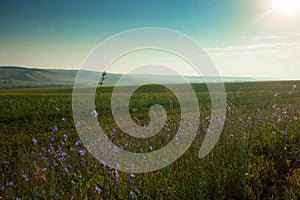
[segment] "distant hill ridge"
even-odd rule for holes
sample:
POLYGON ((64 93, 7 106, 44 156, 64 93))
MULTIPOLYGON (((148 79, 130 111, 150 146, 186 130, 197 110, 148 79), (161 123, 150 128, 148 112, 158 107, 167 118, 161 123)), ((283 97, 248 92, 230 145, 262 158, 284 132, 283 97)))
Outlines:
MULTIPOLYGON (((71 70, 49 69, 27 68, 23 67, 11 66, 0 66, 0 88, 5 89, 14 88, 47 87, 72 87, 78 70, 71 70)), ((88 78, 89 73, 93 74, 96 72, 88 72, 87 70, 86 75, 88 78)))
MULTIPOLYGON (((48 87, 72 87, 77 74, 78 70, 54 69, 47 69, 29 68, 14 66, 0 66, 0 88, 3 89, 21 88, 48 87)), ((109 74, 105 80, 105 85, 115 85, 122 75, 120 74, 109 74)), ((228 82, 246 82, 253 81, 256 79, 249 78, 223 77, 223 81, 228 82)), ((84 71, 83 76, 81 82, 84 83, 91 77, 95 77, 95 73, 99 73, 99 76, 101 76, 101 72, 88 71, 84 71)), ((203 79, 195 76, 184 77, 190 82, 193 83, 199 82, 203 82, 203 79)), ((138 75, 144 80, 148 80, 151 82, 152 77, 158 78, 161 76, 155 75, 138 75)), ((131 85, 132 83, 129 75, 125 80, 125 84, 131 85)), ((207 80, 213 80, 215 77, 208 77, 207 80)), ((169 82, 166 79, 166 83, 172 83, 174 82, 169 82)), ((177 79, 173 79, 173 81, 177 79)))

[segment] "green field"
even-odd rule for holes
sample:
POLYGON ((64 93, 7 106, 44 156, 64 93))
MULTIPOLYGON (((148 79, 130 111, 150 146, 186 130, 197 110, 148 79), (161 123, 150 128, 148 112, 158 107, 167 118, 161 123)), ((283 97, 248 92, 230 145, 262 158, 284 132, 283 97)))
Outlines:
MULTIPOLYGON (((14 199, 18 198, 27 199, 89 199, 300 199, 300 82, 287 81, 283 82, 232 83, 225 83, 227 95, 227 116, 222 134, 215 148, 204 159, 199 159, 198 154, 210 120, 210 98, 205 84, 193 84, 194 89, 198 97, 201 113, 199 131, 194 142, 184 155, 171 165, 158 171, 141 174, 134 174, 117 171, 112 167, 100 163, 84 150, 84 146, 78 143, 79 139, 72 116, 72 89, 36 89, 4 90, 0 91, 0 199, 14 199)), ((159 134, 152 138, 146 139, 131 138, 116 126, 110 108, 111 87, 103 87, 100 96, 96 96, 96 110, 100 109, 98 119, 101 126, 114 143, 128 150, 136 152, 151 152, 164 146, 174 137, 180 118, 180 107, 174 95, 164 87, 155 85, 141 87, 135 92, 130 101, 130 112, 133 120, 140 125, 146 125, 149 119, 148 111, 152 104, 160 104, 164 106, 168 114, 167 124, 159 134), (111 136, 112 129, 116 130, 116 137, 111 136), (169 104, 171 99, 174 104, 173 109, 169 104)))

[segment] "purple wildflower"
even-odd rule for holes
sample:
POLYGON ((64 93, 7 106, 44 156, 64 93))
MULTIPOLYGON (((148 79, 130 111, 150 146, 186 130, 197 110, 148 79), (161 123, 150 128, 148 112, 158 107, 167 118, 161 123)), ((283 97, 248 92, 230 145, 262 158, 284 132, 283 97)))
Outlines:
POLYGON ((78 154, 81 156, 84 156, 86 154, 86 150, 84 149, 80 150, 78 150, 78 154))
POLYGON ((102 190, 100 187, 96 186, 95 189, 99 194, 100 192, 101 194, 102 190))
POLYGON ((130 195, 133 200, 134 198, 134 192, 132 191, 130 191, 130 195))
POLYGON ((119 175, 118 171, 115 171, 115 177, 119 177, 119 175))
POLYGON ((282 133, 285 138, 287 134, 287 131, 285 130, 283 130, 282 133))
POLYGON ((9 187, 14 187, 14 182, 11 181, 11 182, 6 183, 6 186, 9 187))
POLYGON ((77 128, 78 128, 82 125, 81 124, 78 120, 75 126, 77 128))
POLYGON ((93 110, 92 109, 91 114, 93 117, 97 117, 98 116, 98 112, 95 110, 93 110))
POLYGON ((58 127, 56 126, 53 127, 53 132, 57 132, 58 131, 58 127))
POLYGON ((34 138, 32 138, 32 142, 33 144, 37 144, 37 140, 34 138))
POLYGON ((99 164, 101 165, 105 165, 105 162, 102 160, 100 160, 99 164))

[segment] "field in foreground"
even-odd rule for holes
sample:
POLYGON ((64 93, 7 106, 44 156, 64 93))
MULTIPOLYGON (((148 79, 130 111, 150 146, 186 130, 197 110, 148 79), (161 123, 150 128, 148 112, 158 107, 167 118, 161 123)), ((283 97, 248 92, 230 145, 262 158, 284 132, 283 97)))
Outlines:
MULTIPOLYGON (((224 129, 218 143, 208 156, 202 159, 198 159, 198 153, 210 119, 210 99, 205 84, 197 84, 193 85, 198 97, 201 111, 199 132, 194 142, 184 155, 171 165, 158 171, 142 174, 135 174, 116 171, 113 167, 94 159, 85 149, 77 135, 72 117, 72 89, 43 89, 21 90, 4 90, 0 92, 0 199, 14 199, 18 198, 27 199, 90 199, 299 199, 300 193, 300 82, 263 82, 259 83, 229 83, 225 85, 227 93, 227 116, 224 129)), ((138 152, 149 152, 160 148, 168 143, 176 133, 180 117, 180 108, 174 95, 164 87, 156 86, 144 86, 136 91, 130 102, 130 112, 133 120, 140 125, 146 125, 149 119, 148 112, 150 106, 158 103, 164 106, 168 114, 166 125, 158 135, 150 139, 140 140, 128 137, 115 125, 110 108, 110 100, 112 88, 107 87, 103 88, 101 95, 96 97, 96 108, 99 112, 98 119, 107 134, 107 137, 128 150, 138 152), (172 108, 169 103, 171 99, 174 104, 172 108)))

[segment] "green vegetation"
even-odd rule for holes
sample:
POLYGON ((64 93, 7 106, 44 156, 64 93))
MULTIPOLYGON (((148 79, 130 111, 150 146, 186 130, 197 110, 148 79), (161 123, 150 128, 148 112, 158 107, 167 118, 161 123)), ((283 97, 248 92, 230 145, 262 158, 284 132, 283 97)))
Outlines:
MULTIPOLYGON (((227 94, 227 116, 224 129, 218 143, 208 156, 202 159, 198 158, 199 149, 209 123, 210 109, 210 98, 205 84, 193 84, 198 97, 201 111, 199 132, 194 142, 184 155, 171 165, 158 171, 142 174, 134 174, 122 172, 118 172, 110 166, 106 166, 95 159, 85 150, 78 137, 72 117, 72 89, 48 89, 4 90, 0 91, 0 194, 0 199, 49 199, 53 198, 60 199, 298 199, 300 194, 300 90, 293 85, 300 86, 300 82, 259 82, 255 83, 225 83, 227 94)), ((180 107, 174 95, 164 87, 151 85, 139 88, 132 97, 130 103, 130 112, 134 121, 140 125, 148 124, 148 111, 151 105, 160 104, 164 106, 168 114, 167 124, 159 134, 152 138, 143 140, 129 137, 116 126, 110 110, 110 99, 113 88, 109 87, 102 88, 100 96, 96 96, 96 109, 99 113, 98 120, 110 139, 117 145, 122 146, 127 150, 139 152, 153 151, 165 145, 175 136, 180 117, 180 107), (171 99, 173 103, 173 108, 169 104, 171 99)))

